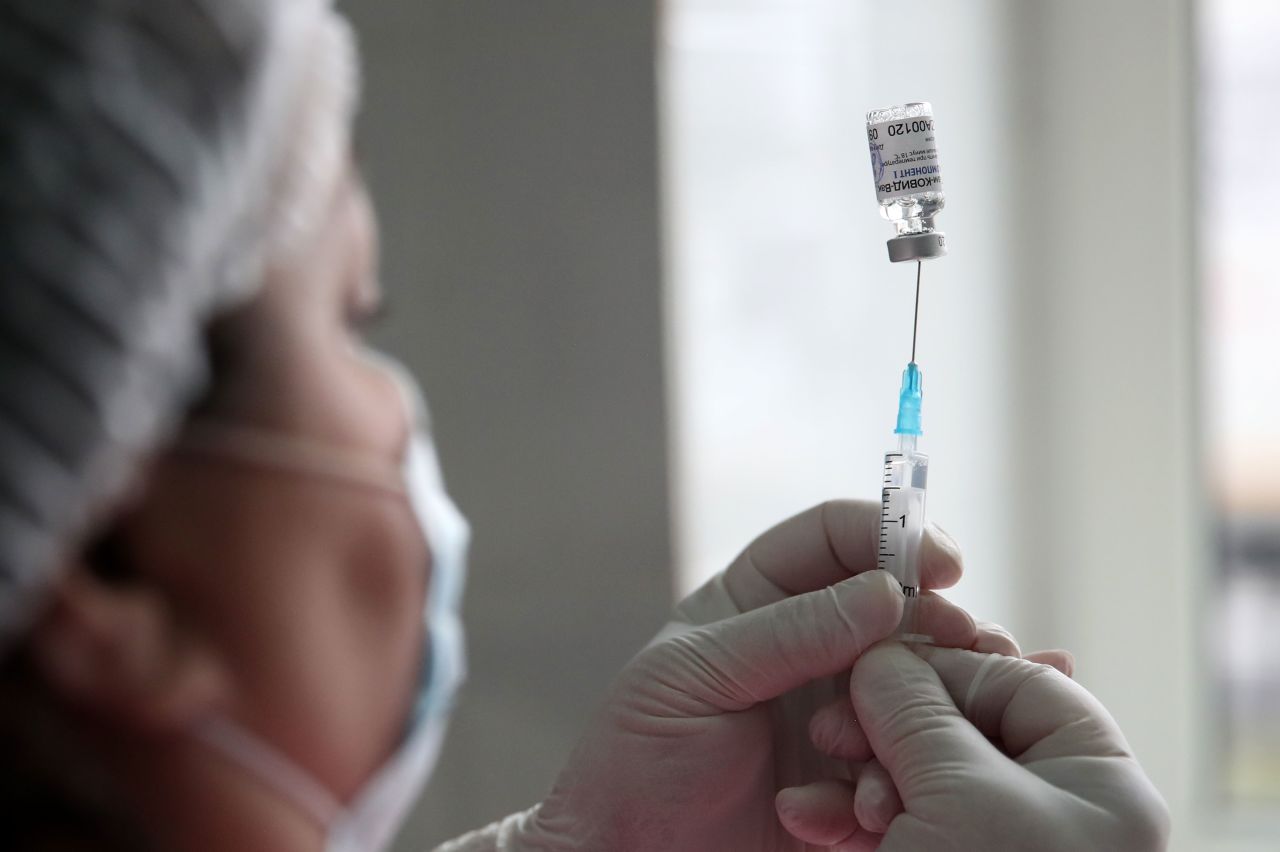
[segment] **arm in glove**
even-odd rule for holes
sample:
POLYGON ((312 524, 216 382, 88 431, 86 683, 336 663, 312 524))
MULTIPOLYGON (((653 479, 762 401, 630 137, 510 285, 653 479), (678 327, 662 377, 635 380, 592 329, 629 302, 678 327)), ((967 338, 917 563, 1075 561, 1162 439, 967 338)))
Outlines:
POLYGON ((1166 848, 1169 825, 1167 807, 1138 764, 1113 719, 1095 698, 1054 667, 1022 659, 941 648, 918 648, 915 652, 889 641, 864 654, 852 670, 851 691, 856 726, 879 762, 869 765, 886 780, 853 785, 827 781, 784 792, 778 802, 780 816, 793 835, 838 851, 925 852, 961 849, 1033 850, 1047 852, 1087 849, 1153 852, 1166 848))
MULTIPOLYGON (((848 671, 866 648, 895 631, 902 609, 902 594, 893 579, 875 568, 880 512, 879 503, 829 502, 784 522, 754 541, 728 569, 678 605, 673 623, 620 673, 548 797, 538 808, 475 835, 461 850, 517 852, 731 850, 804 850, 780 825, 772 803, 780 785, 804 783, 847 770, 847 762, 820 755, 808 742, 808 720, 818 706, 847 691, 848 671)), ((985 637, 968 615, 934 594, 921 596, 921 625, 945 644, 971 648, 985 637)), ((943 534, 929 534, 921 557, 924 586, 936 588, 952 585, 961 573, 958 550, 943 534)))

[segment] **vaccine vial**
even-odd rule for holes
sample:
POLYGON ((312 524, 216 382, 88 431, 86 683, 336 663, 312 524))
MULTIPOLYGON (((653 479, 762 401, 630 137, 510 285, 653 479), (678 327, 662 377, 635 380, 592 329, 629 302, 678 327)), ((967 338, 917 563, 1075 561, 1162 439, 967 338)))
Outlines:
POLYGON ((940 257, 946 254, 945 235, 935 228, 935 218, 944 206, 945 198, 936 142, 935 126, 931 104, 923 101, 869 111, 865 119, 875 189, 882 217, 893 223, 897 234, 887 242, 890 260, 894 262, 915 261, 940 257))

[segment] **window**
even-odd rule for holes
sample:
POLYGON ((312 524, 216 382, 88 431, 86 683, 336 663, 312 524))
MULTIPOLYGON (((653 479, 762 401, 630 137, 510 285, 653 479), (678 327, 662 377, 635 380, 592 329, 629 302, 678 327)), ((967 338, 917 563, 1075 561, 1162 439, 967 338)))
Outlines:
POLYGON ((1218 717, 1222 735, 1218 779, 1221 793, 1235 804, 1280 805, 1280 284, 1274 247, 1280 239, 1280 176, 1273 162, 1280 150, 1280 5, 1246 0, 1205 0, 1201 7, 1200 202, 1199 206, 1203 285, 1203 405, 1210 498, 1216 516, 1219 602, 1206 632, 1217 677, 1218 717))
POLYGON ((989 105, 1002 99, 1001 38, 995 3, 930 4, 931 26, 915 36, 918 61, 903 64, 878 37, 899 15, 886 3, 778 0, 679 0, 666 5, 661 61, 664 140, 669 345, 674 418, 676 530, 681 589, 691 588, 732 559, 751 537, 796 511, 830 497, 879 498, 881 455, 891 444, 900 377, 910 354, 915 265, 889 263, 884 243, 894 230, 878 215, 864 134, 867 109, 915 100, 934 101, 948 205, 937 221, 953 247, 952 256, 924 264, 919 353, 925 388, 923 451, 933 454, 928 514, 944 524, 978 566, 955 598, 990 618, 1012 619, 1004 581, 1010 560, 1008 531, 983 505, 995 501, 1008 482, 1003 410, 1010 342, 1006 262, 992 222, 1005 184, 1001 166, 1009 129, 989 105))

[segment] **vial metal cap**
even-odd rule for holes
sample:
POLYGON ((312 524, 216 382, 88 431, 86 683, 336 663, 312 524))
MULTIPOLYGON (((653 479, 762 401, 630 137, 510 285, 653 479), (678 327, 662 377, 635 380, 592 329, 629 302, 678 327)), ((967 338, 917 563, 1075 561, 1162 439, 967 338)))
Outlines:
POLYGON ((938 231, 928 231, 920 233, 901 235, 887 241, 889 258, 891 262, 917 261, 942 257, 947 254, 945 234, 938 231))

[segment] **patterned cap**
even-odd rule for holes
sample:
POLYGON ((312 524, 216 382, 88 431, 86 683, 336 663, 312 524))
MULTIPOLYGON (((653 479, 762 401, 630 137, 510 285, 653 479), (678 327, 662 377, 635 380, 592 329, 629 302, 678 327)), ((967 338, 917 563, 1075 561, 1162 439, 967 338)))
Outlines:
POLYGON ((116 502, 145 457, 171 434, 208 374, 204 330, 211 316, 253 296, 266 265, 297 249, 340 173, 355 96, 355 52, 349 30, 331 10, 329 0, 0 0, 0 651, 34 618, 66 554, 116 502))

